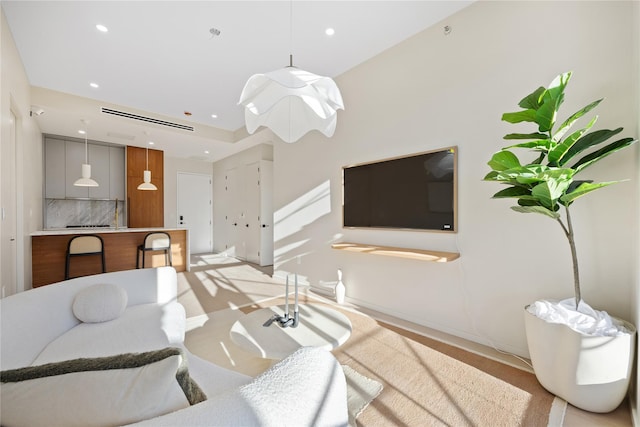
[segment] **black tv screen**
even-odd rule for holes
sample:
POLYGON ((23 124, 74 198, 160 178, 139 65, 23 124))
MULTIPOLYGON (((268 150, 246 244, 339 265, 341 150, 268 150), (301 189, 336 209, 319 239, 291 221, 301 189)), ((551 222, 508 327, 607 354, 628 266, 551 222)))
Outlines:
POLYGON ((457 147, 448 147, 443 149, 369 163, 343 167, 343 227, 370 228, 383 228, 450 231, 456 231, 457 157, 457 147))

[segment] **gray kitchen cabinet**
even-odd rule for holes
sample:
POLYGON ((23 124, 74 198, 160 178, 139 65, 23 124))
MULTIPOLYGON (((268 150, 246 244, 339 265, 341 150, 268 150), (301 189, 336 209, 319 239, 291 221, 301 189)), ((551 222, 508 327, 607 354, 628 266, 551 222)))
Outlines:
POLYGON ((92 178, 100 185, 97 187, 89 187, 89 198, 94 199, 109 199, 110 191, 110 158, 109 147, 101 145, 89 144, 88 147, 88 156, 92 169, 92 178))
POLYGON ((121 200, 125 200, 125 151, 124 147, 109 147, 110 166, 109 187, 109 199, 114 200, 114 199, 121 200))
POLYGON ((45 198, 52 199, 56 199, 65 198, 65 141, 53 138, 45 138, 45 198))
POLYGON ((87 144, 88 161, 91 166, 91 177, 100 185, 96 187, 77 187, 73 183, 81 177, 82 165, 85 161, 85 143, 83 142, 61 139, 57 137, 45 136, 44 154, 45 160, 45 186, 44 193, 46 199, 68 199, 125 200, 125 148, 92 143, 87 144))

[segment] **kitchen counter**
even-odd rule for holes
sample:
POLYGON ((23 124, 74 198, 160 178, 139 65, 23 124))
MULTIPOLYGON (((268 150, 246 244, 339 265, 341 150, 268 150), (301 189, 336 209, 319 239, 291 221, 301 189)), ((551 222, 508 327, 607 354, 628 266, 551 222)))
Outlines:
POLYGON ((119 228, 111 227, 81 227, 77 228, 55 228, 32 232, 31 236, 61 235, 92 234, 114 233, 129 232, 146 232, 144 233, 159 231, 172 231, 187 230, 183 228, 137 228, 117 227, 119 228))
MULTIPOLYGON (((172 260, 173 266, 178 272, 189 270, 189 259, 188 230, 181 228, 115 228, 97 227, 95 228, 72 228, 50 229, 31 233, 32 245, 32 287, 37 287, 64 280, 67 247, 70 240, 74 235, 93 234, 100 236, 104 243, 106 272, 135 269, 138 254, 137 247, 142 244, 147 233, 158 231, 166 232, 171 236, 172 260)), ((70 277, 101 273, 100 256, 75 257, 71 260, 70 277)), ((146 253, 146 267, 153 267, 165 265, 164 253, 160 251, 146 253)))

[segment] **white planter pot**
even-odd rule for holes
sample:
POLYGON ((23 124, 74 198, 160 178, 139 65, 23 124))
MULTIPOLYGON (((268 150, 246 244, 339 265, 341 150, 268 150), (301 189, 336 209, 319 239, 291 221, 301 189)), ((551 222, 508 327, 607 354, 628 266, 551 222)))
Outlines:
POLYGON ((575 331, 565 325, 546 322, 525 309, 525 327, 530 356, 537 379, 545 389, 575 406, 588 411, 602 413, 609 412, 618 407, 625 397, 630 383, 635 349, 636 328, 627 322, 622 322, 631 333, 613 337, 591 336, 575 331))

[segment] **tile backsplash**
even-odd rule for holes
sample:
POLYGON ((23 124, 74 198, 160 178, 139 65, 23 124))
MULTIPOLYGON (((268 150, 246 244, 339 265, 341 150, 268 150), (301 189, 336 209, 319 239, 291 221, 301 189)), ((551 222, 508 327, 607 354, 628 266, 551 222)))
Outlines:
POLYGON ((45 220, 44 229, 64 228, 71 225, 83 226, 92 225, 97 226, 122 227, 126 227, 125 213, 126 215, 125 202, 120 200, 84 200, 45 199, 45 211, 44 216, 45 220), (117 205, 117 212, 118 222, 116 225, 116 203, 117 205))

